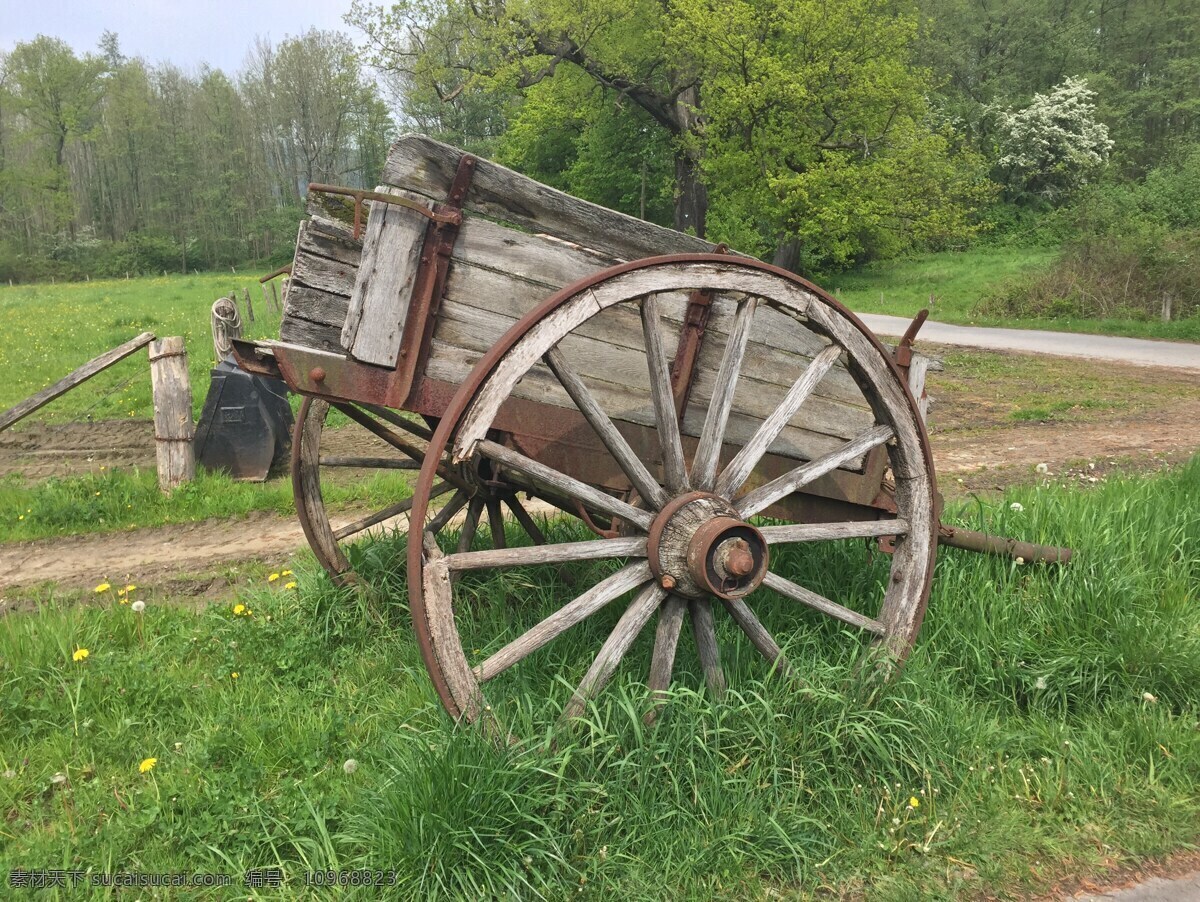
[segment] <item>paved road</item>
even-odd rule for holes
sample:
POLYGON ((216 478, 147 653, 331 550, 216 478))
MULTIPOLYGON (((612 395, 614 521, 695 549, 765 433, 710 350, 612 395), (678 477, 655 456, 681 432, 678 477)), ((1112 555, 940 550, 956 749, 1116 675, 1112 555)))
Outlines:
MULTIPOLYGON (((927 321, 918 335, 918 345, 922 342, 1053 355, 1122 361, 1138 365, 1167 367, 1200 371, 1200 344, 1059 332, 1016 329, 964 326, 927 321)), ((879 335, 898 336, 903 334, 910 321, 904 318, 874 314, 858 314, 868 327, 879 335)))
POLYGON ((1127 889, 1094 895, 1071 897, 1072 902, 1197 902, 1200 898, 1200 871, 1184 877, 1172 880, 1154 877, 1141 884, 1127 889))

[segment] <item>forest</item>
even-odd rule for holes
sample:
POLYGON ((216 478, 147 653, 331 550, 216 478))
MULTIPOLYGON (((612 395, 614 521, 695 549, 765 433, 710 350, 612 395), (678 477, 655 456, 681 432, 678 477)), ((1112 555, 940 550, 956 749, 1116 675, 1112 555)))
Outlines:
POLYGON ((240 72, 187 71, 123 56, 118 35, 107 33, 94 51, 79 51, 50 36, 18 44, 0 59, 0 279, 74 278, 284 262, 308 181, 374 186, 391 138, 415 130, 466 147, 586 199, 707 237, 813 277, 893 257, 988 243, 1061 247, 1053 269, 988 300, 996 310, 1022 315, 1150 315, 1169 302, 1177 317, 1194 311, 1200 288, 1200 21, 1190 0, 723 0, 607 0, 533 5, 465 0, 405 0, 384 7, 356 1, 347 17, 347 34, 312 31, 274 45, 256 39, 240 72))

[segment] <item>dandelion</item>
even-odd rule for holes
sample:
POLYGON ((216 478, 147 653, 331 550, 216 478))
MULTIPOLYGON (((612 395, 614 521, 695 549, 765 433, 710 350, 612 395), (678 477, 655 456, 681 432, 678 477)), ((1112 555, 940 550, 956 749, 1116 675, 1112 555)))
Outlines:
POLYGON ((912 809, 919 808, 920 804, 920 800, 916 796, 912 796, 909 800, 908 807, 912 809))
POLYGON ((358 767, 357 761, 352 758, 345 760, 343 767, 344 774, 350 775, 355 773, 358 767))
POLYGON ((94 592, 98 594, 103 593, 108 591, 112 588, 110 583, 106 582, 102 582, 95 587, 94 592))
POLYGON ((293 571, 289 569, 281 570, 281 576, 285 577, 293 575, 293 571))
POLYGON ((1015 557, 1015 563, 1018 565, 1025 565, 1025 559, 1020 556, 1015 557))
POLYGON ((1049 468, 1048 464, 1044 463, 1039 463, 1035 468, 1036 472, 1043 475, 1049 473, 1049 468))
POLYGON ((149 757, 144 759, 143 759, 139 765, 139 773, 145 774, 153 770, 157 763, 157 758, 153 757, 149 757))
POLYGON ((284 588, 289 590, 293 590, 297 588, 297 584, 295 581, 291 581, 286 584, 284 588))
POLYGON ((277 572, 272 572, 268 577, 268 582, 275 582, 280 579, 280 574, 277 572))
POLYGON ((1148 704, 1155 704, 1158 700, 1156 696, 1151 693, 1147 691, 1143 693, 1142 697, 1144 702, 1148 704))
POLYGON ((233 606, 232 611, 235 616, 240 616, 245 614, 246 610, 246 606, 242 603, 238 603, 233 606))
POLYGON ((82 647, 77 647, 72 656, 74 662, 83 662, 89 655, 89 649, 82 647))
POLYGON ((1045 690, 1047 687, 1047 682, 1046 677, 1042 676, 1038 677, 1035 683, 1035 688, 1038 690, 1045 690))
POLYGON ((1013 502, 1010 506, 1010 510, 1018 513, 1023 512, 1024 508, 1022 504, 1018 502, 1013 502))
POLYGON ((144 612, 146 606, 144 601, 138 600, 133 602, 131 606, 131 610, 135 613, 140 614, 144 612))
POLYGON ((230 673, 231 679, 236 680, 239 678, 239 673, 235 671, 230 673))
POLYGON ((899 826, 901 822, 899 817, 893 817, 892 822, 893 826, 899 826))

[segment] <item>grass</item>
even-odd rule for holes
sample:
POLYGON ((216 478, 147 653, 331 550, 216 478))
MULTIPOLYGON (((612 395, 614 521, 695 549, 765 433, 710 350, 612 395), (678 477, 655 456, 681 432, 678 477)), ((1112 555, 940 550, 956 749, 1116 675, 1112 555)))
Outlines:
MULTIPOLYGON (((607 609, 528 660, 510 695, 489 696, 525 741, 500 748, 472 728, 453 726, 436 705, 407 622, 402 535, 361 548, 357 563, 370 588, 360 593, 334 589, 310 564, 294 589, 265 580, 236 599, 253 613, 237 615, 231 602, 199 610, 153 604, 140 617, 114 596, 89 607, 47 589, 39 613, 0 620, 2 869, 56 867, 87 870, 232 874, 235 890, 186 891, 189 898, 328 896, 304 885, 306 873, 371 868, 402 898, 805 898, 843 894, 890 900, 943 899, 990 893, 1012 899, 1117 859, 1156 855, 1196 842, 1200 830, 1200 529, 1200 458, 1160 478, 1112 481, 1086 493, 1037 486, 950 512, 953 521, 1077 549, 1076 561, 1062 571, 943 551, 923 634, 905 672, 873 706, 862 702, 853 679, 857 642, 816 615, 763 598, 757 606, 803 671, 804 687, 767 673, 753 650, 720 620, 731 692, 723 703, 706 697, 689 638, 680 643, 677 688, 657 728, 643 728, 645 635, 614 683, 573 732, 552 732, 557 709, 619 613, 607 609), (244 889, 241 874, 253 867, 281 867, 289 885, 280 891, 244 889)), ((558 570, 525 570, 477 580, 459 619, 492 642, 544 615, 605 571, 598 562, 566 587, 558 570)), ((841 598, 886 576, 886 563, 853 544, 806 549, 781 562, 786 575, 841 598)), ((381 891, 345 886, 339 896, 374 899, 381 891)))
POLYGON ((981 315, 976 308, 985 295, 1007 280, 1036 273, 1049 267, 1058 254, 1057 249, 986 246, 958 252, 943 252, 915 258, 883 262, 817 280, 855 312, 886 314, 912 319, 922 308, 929 308, 931 319, 948 323, 1011 327, 1190 341, 1200 341, 1200 317, 1195 316, 1165 324, 1157 320, 1060 318, 1000 318, 981 315))
MULTIPOLYGON (((0 349, 0 372, 7 374, 0 386, 0 410, 4 410, 53 383, 87 361, 147 330, 160 337, 184 336, 188 352, 195 416, 200 415, 213 362, 210 319, 211 303, 235 290, 242 306, 246 339, 278 337, 279 315, 267 312, 256 275, 200 274, 196 275, 0 287, 0 316, 10 326, 0 349), (242 289, 250 290, 258 319, 250 324, 242 300, 242 289)), ((143 350, 54 401, 36 416, 50 422, 136 418, 153 417, 148 361, 143 350)))

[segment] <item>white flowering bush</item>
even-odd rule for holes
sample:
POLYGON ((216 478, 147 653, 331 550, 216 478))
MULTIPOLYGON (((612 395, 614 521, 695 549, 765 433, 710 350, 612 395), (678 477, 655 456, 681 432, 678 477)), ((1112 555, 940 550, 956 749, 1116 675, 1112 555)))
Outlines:
POLYGON ((998 166, 1005 175, 1010 190, 1018 196, 1035 196, 1052 203, 1058 203, 1106 164, 1112 145, 1107 126, 1096 119, 1095 92, 1088 89, 1084 79, 1068 78, 1046 94, 1036 94, 1027 108, 1016 111, 999 111, 997 118, 999 153, 998 166))

